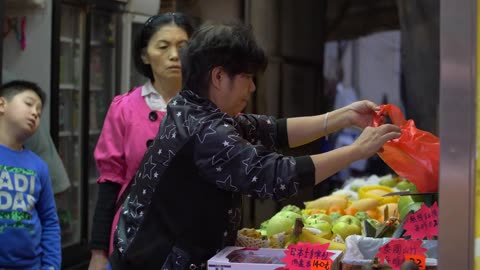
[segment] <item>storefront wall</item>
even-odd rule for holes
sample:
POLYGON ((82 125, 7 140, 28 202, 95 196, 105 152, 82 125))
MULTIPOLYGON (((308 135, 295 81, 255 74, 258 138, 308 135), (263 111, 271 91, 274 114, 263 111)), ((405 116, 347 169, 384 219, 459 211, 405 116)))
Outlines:
MULTIPOLYGON (((475 238, 474 251, 475 257, 474 262, 475 266, 475 270, 480 270, 480 159, 478 154, 476 156, 476 175, 475 200, 475 238)), ((480 11, 480 6, 477 0, 476 16, 477 20, 476 21, 477 25, 476 32, 476 59, 477 67, 480 62, 480 11)), ((480 69, 476 68, 476 89, 477 91, 476 104, 480 104, 480 69)), ((480 123, 476 120, 476 153, 477 153, 480 153, 480 123)), ((480 119, 480 106, 476 106, 476 119, 480 119)))
POLYGON ((441 146, 440 173, 439 248, 439 270, 464 269, 474 269, 474 217, 476 141, 475 133, 476 129, 476 31, 476 0, 441 0, 440 5, 440 102, 439 119, 441 146))
MULTIPOLYGON (((22 49, 16 33, 13 26, 3 28, 8 34, 3 37, 3 50, 0 50, 2 57, 0 62, 2 70, 2 81, 4 82, 16 79, 29 80, 37 83, 47 94, 47 103, 42 114, 42 125, 50 126, 50 108, 49 104, 51 99, 50 91, 51 87, 50 80, 50 69, 44 67, 49 67, 51 62, 52 18, 52 1, 45 1, 45 5, 41 7, 35 7, 27 6, 23 8, 17 8, 1 3, 5 6, 4 13, 5 19, 10 18, 11 22, 20 24, 21 19, 25 17, 25 33, 26 47, 22 49)), ((2 22, 6 25, 6 19, 2 22)))

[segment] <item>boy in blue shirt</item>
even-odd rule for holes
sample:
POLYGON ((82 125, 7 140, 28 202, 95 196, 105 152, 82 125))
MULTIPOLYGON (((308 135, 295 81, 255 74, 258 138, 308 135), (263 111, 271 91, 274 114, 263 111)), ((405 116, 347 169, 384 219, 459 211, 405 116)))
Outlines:
POLYGON ((35 154, 24 147, 25 141, 34 134, 39 126, 45 95, 41 89, 35 84, 27 81, 13 81, 0 86, 0 269, 18 269, 33 270, 60 269, 61 263, 61 249, 60 228, 51 184, 47 165, 35 154))

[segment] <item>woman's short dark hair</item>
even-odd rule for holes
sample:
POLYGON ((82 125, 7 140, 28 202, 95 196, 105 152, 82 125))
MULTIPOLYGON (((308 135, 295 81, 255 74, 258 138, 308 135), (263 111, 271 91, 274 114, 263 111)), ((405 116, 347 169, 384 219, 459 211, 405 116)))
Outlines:
POLYGON ((254 74, 264 71, 267 65, 267 60, 264 51, 257 43, 253 35, 251 27, 239 23, 234 24, 208 24, 201 27, 196 31, 193 34, 187 45, 181 51, 183 89, 189 90, 193 91, 202 96, 207 96, 208 89, 210 81, 210 75, 213 68, 217 67, 221 67, 232 77, 237 74, 244 73, 254 74))
POLYGON ((42 105, 45 105, 46 101, 46 95, 44 91, 35 83, 29 81, 19 80, 15 80, 6 83, 2 85, 0 85, 0 97, 3 97, 9 101, 15 97, 17 95, 26 91, 30 90, 36 93, 39 97, 42 103, 42 105))
POLYGON ((136 37, 134 42, 133 59, 136 68, 138 72, 147 77, 152 81, 154 81, 153 72, 150 64, 145 64, 142 59, 142 55, 147 47, 150 40, 155 33, 162 27, 166 25, 175 25, 183 29, 189 37, 192 35, 194 29, 193 25, 188 17, 184 14, 175 12, 176 13, 165 13, 153 16, 147 19, 138 35, 136 37))

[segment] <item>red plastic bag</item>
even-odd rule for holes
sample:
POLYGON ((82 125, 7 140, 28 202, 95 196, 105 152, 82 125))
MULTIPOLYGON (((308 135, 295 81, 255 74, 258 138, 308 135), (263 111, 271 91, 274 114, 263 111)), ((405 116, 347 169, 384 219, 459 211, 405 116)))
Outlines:
POLYGON ((402 135, 398 138, 387 142, 383 147, 383 151, 377 153, 384 161, 388 165, 400 176, 405 178, 412 182, 417 186, 418 192, 438 192, 438 186, 439 165, 440 145, 439 138, 428 132, 416 128, 413 120, 406 121, 402 113, 399 108, 391 104, 381 105, 380 111, 375 112, 372 125, 376 127, 382 124, 382 115, 388 115, 392 123, 400 127, 402 131, 402 135))

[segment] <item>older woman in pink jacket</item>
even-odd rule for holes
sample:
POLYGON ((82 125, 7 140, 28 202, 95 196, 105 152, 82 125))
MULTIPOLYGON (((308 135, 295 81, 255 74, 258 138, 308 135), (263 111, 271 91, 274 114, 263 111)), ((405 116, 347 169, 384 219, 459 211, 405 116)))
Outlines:
POLYGON ((99 185, 98 198, 94 214, 90 246, 92 253, 89 269, 105 269, 112 249, 112 236, 118 220, 118 213, 116 205, 135 173, 142 159, 147 148, 156 135, 165 112, 166 106, 170 99, 181 90, 181 65, 179 57, 179 49, 186 44, 189 37, 193 31, 193 26, 185 15, 178 13, 166 13, 151 17, 145 23, 135 42, 133 56, 137 70, 149 79, 144 85, 135 88, 129 92, 115 97, 110 106, 94 154, 100 176, 98 180, 99 185))

